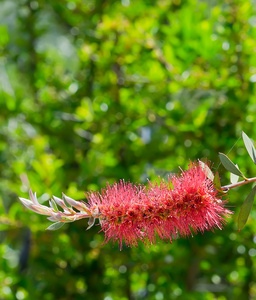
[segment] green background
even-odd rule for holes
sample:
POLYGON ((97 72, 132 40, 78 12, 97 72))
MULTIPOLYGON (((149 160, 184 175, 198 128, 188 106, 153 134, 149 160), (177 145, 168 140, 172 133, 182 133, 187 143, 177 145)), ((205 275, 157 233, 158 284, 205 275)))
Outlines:
POLYGON ((220 164, 218 152, 227 153, 247 177, 255 176, 256 169, 246 152, 241 137, 242 129, 252 138, 256 138, 256 102, 255 93, 256 71, 256 1, 240 0, 209 1, 181 0, 112 0, 50 0, 1 0, 0 5, 0 256, 0 299, 58 300, 87 299, 121 300, 132 299, 169 299, 194 300, 256 299, 256 212, 254 208, 245 228, 239 233, 236 224, 239 209, 252 187, 245 186, 229 192, 229 207, 235 212, 224 229, 197 235, 189 239, 180 239, 171 244, 159 240, 156 246, 120 249, 111 243, 102 246, 104 236, 98 225, 85 232, 87 221, 83 220, 68 225, 55 232, 44 231, 51 224, 45 217, 26 210, 18 200, 18 196, 28 198, 29 188, 37 192, 40 202, 45 204, 52 195, 60 197, 62 192, 75 199, 85 199, 84 191, 97 190, 120 179, 142 183, 180 171, 179 167, 186 168, 190 160, 206 158, 213 163, 213 170, 220 173, 222 184, 229 184, 229 175, 220 164))

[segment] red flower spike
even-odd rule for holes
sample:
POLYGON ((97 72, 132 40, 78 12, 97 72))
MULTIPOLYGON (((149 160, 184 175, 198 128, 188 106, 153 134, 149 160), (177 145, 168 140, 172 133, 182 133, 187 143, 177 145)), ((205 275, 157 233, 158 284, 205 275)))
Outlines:
POLYGON ((89 205, 92 207, 98 206, 99 217, 102 229, 105 234, 105 242, 108 242, 112 238, 114 242, 118 241, 121 249, 124 241, 127 246, 136 246, 138 240, 144 240, 144 235, 143 229, 145 226, 144 224, 146 220, 145 215, 145 199, 146 197, 143 186, 137 186, 131 183, 126 183, 122 181, 111 186, 109 185, 104 189, 101 190, 101 194, 90 193, 88 199, 89 205))
POLYGON ((177 232, 182 236, 187 236, 192 235, 191 228, 194 233, 200 232, 204 232, 204 230, 211 230, 217 227, 221 230, 225 221, 224 217, 228 217, 232 212, 225 208, 225 201, 221 201, 221 197, 215 189, 210 178, 209 180, 199 164, 194 163, 189 166, 189 170, 185 171, 182 171, 180 176, 174 176, 169 180, 168 184, 162 184, 162 188, 157 190, 159 202, 162 202, 162 199, 166 199, 166 195, 169 191, 170 196, 169 196, 171 207, 170 215, 172 220, 170 225, 168 220, 163 226, 166 228, 165 233, 166 237, 170 238, 170 227, 175 227, 177 232), (170 183, 174 187, 170 190, 170 183))
POLYGON ((124 243, 128 246, 137 246, 138 241, 151 244, 156 242, 156 234, 162 239, 167 239, 171 242, 181 236, 189 236, 199 231, 202 233, 206 230, 212 230, 217 227, 221 230, 226 219, 223 219, 233 213, 225 208, 225 201, 221 201, 221 197, 215 189, 211 180, 206 175, 198 163, 194 163, 189 166, 189 170, 181 172, 181 176, 174 176, 166 182, 160 181, 159 185, 153 185, 149 182, 150 186, 148 190, 143 185, 136 185, 122 181, 111 186, 109 185, 101 191, 101 194, 91 192, 88 196, 91 211, 98 211, 95 217, 99 217, 101 226, 105 234, 105 243, 110 240, 117 241, 121 249, 124 243))

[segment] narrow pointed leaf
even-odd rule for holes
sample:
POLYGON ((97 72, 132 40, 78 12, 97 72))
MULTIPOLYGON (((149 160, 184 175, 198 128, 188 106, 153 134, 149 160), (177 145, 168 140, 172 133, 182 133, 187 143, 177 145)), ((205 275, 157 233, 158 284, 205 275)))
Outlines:
POLYGON ((62 227, 65 223, 61 222, 57 222, 55 223, 54 223, 47 228, 45 229, 48 230, 57 230, 62 227))
POLYGON ((52 198, 49 202, 52 208, 56 211, 58 211, 58 208, 56 203, 52 198))
POLYGON ((256 191, 256 185, 251 191, 249 194, 241 207, 238 218, 238 222, 237 224, 239 232, 243 227, 244 227, 246 223, 253 205, 253 203, 256 191))
POLYGON ((57 212, 51 211, 50 216, 54 217, 56 221, 59 220, 59 221, 62 220, 62 216, 60 212, 57 212))
POLYGON ((83 209, 81 209, 87 213, 91 213, 91 211, 87 204, 83 201, 81 199, 81 204, 83 205, 83 209))
POLYGON ((78 201, 75 200, 65 195, 64 196, 65 200, 73 207, 77 208, 78 210, 83 208, 83 204, 78 201))
POLYGON ((207 164, 199 160, 199 163, 202 169, 208 178, 212 181, 214 180, 214 175, 210 168, 209 168, 207 164))
POLYGON ((62 198, 66 206, 66 207, 71 208, 73 207, 67 202, 66 197, 67 197, 63 192, 62 194, 62 198))
POLYGON ((46 215, 51 215, 51 208, 41 205, 37 206, 39 205, 31 205, 31 208, 30 209, 39 214, 46 215))
POLYGON ((36 194, 36 192, 34 195, 31 189, 29 191, 30 198, 35 205, 40 205, 37 199, 36 194))
POLYGON ((236 175, 245 178, 243 179, 247 179, 243 174, 236 166, 225 154, 221 153, 219 153, 219 155, 221 162, 226 169, 230 172, 236 175))
POLYGON ((19 199, 22 203, 23 205, 30 209, 31 205, 33 205, 33 202, 27 199, 19 197, 19 199))
POLYGON ((219 173, 217 172, 214 177, 213 182, 213 184, 216 190, 223 192, 221 188, 221 184, 220 180, 219 173))
POLYGON ((254 146, 250 138, 243 132, 242 131, 242 135, 244 143, 244 144, 251 158, 256 165, 256 151, 254 146))
POLYGON ((57 205, 58 205, 63 208, 65 208, 65 204, 63 200, 55 196, 52 196, 57 205))

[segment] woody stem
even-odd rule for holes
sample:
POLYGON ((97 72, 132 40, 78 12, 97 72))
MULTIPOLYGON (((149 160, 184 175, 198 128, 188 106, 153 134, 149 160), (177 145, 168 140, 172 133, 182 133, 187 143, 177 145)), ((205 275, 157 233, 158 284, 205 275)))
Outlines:
POLYGON ((256 182, 256 177, 248 179, 246 179, 246 180, 235 183, 228 185, 223 186, 220 188, 224 191, 227 191, 233 188, 247 184, 252 182, 256 182))

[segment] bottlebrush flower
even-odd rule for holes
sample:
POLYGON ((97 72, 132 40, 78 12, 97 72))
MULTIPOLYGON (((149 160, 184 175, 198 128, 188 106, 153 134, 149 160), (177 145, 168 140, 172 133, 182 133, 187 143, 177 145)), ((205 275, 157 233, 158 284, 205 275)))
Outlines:
POLYGON ((124 240, 126 245, 133 246, 137 245, 138 240, 144 240, 145 236, 144 229, 148 221, 147 218, 148 211, 147 211, 145 187, 141 185, 137 186, 131 183, 127 183, 123 181, 118 182, 120 183, 116 183, 111 186, 109 185, 105 188, 101 190, 101 193, 92 192, 88 194, 88 201, 91 211, 97 210, 102 230, 105 232, 105 242, 107 242, 111 239, 118 242, 121 249, 124 240))
POLYGON ((96 218, 99 219, 102 230, 105 234, 105 243, 109 242, 110 240, 117 241, 121 249, 124 244, 128 246, 137 246, 138 241, 151 244, 156 242, 156 234, 162 239, 167 239, 171 242, 180 236, 188 236, 216 228, 222 229, 225 220, 232 212, 225 208, 225 201, 221 201, 221 197, 214 187, 212 181, 208 178, 199 163, 192 163, 187 171, 182 171, 180 175, 176 175, 169 178, 167 182, 160 180, 159 184, 149 182, 149 189, 142 185, 137 185, 123 181, 110 185, 98 192, 90 192, 87 194, 88 198, 88 204, 71 199, 63 194, 63 200, 56 197, 50 200, 50 208, 42 205, 38 202, 35 195, 30 191, 30 195, 31 201, 23 198, 19 198, 26 207, 36 212, 50 216, 48 220, 58 221, 47 229, 58 229, 64 222, 72 222, 84 218, 89 218, 89 228, 93 225, 96 218), (58 210, 59 205, 64 211, 58 210))
POLYGON ((163 222, 162 227, 163 236, 170 239, 175 238, 175 233, 183 236, 187 236, 195 234, 199 231, 202 232, 216 228, 222 229, 225 219, 223 219, 233 213, 225 208, 225 201, 222 201, 218 191, 216 191, 211 180, 207 178, 206 174, 198 163, 192 163, 187 171, 182 171, 180 176, 175 175, 170 178, 167 183, 161 181, 160 186, 151 184, 151 187, 148 193, 148 197, 155 197, 159 207, 161 208, 165 216, 165 222, 163 222))
POLYGON ((159 185, 150 183, 150 187, 148 190, 143 186, 137 186, 133 184, 124 182, 116 183, 112 186, 108 186, 99 193, 93 193, 89 194, 89 207, 93 209, 97 208, 102 229, 105 234, 105 241, 107 242, 112 239, 119 242, 121 248, 124 241, 127 246, 137 245, 138 240, 151 243, 155 243, 156 239, 156 233, 160 238, 170 240, 175 239, 179 236, 187 236, 195 234, 199 231, 210 230, 217 227, 221 229, 225 221, 224 217, 228 217, 232 212, 225 208, 225 202, 221 200, 211 181, 206 175, 199 164, 195 163, 190 165, 189 170, 181 172, 181 176, 174 176, 167 182, 161 181, 159 185))

